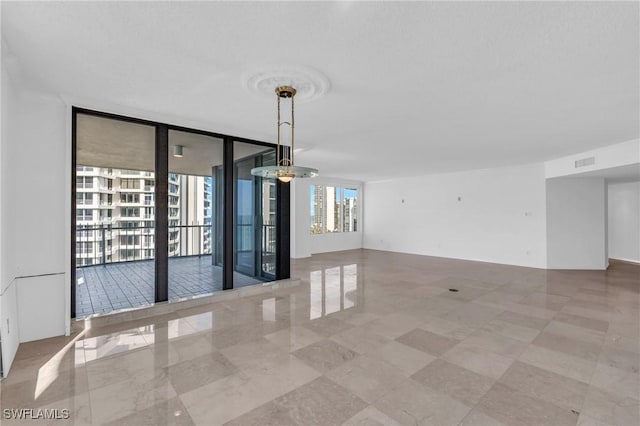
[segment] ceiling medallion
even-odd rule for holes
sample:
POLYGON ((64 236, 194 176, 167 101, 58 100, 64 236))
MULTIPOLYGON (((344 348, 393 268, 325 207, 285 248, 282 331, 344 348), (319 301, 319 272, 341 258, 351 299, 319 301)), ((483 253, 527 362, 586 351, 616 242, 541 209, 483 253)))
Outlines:
POLYGON ((313 101, 322 97, 330 90, 330 83, 328 78, 318 71, 308 67, 289 65, 278 65, 276 66, 266 67, 260 70, 244 75, 244 87, 251 92, 261 95, 271 97, 273 96, 274 87, 280 87, 284 86, 295 87, 296 91, 296 103, 313 101))

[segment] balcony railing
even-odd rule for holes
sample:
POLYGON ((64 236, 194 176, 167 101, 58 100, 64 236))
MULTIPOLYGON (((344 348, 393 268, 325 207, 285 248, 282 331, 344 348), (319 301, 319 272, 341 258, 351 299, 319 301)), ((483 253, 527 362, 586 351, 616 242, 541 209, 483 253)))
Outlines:
MULTIPOLYGON (((76 261, 78 266, 90 266, 132 261, 149 260, 154 258, 155 228, 151 226, 119 227, 105 224, 101 225, 77 226, 76 231, 76 242, 83 245, 77 251, 76 261), (87 264, 86 260, 87 254, 92 254, 93 260, 91 264, 87 264)), ((207 225, 183 225, 169 226, 168 231, 170 236, 168 257, 214 255, 215 239, 211 224, 207 225)), ((270 264, 273 260, 266 260, 275 255, 276 239, 275 225, 263 225, 261 231, 263 260, 270 264)), ((238 224, 237 229, 237 245, 238 251, 251 250, 253 237, 253 224, 238 224)))
MULTIPOLYGON (((96 226, 81 226, 76 229, 76 241, 84 245, 81 250, 78 250, 77 258, 80 259, 82 253, 87 254, 92 252, 94 259, 92 265, 87 265, 83 262, 78 262, 78 266, 87 266, 141 260, 149 260, 154 258, 154 248, 155 230, 153 226, 120 227, 108 225, 96 226)), ((175 236, 171 241, 169 256, 199 256, 212 254, 211 225, 180 225, 169 227, 169 233, 175 236)))
MULTIPOLYGON (((263 224, 261 228, 261 250, 262 270, 267 273, 275 273, 276 234, 276 229, 275 225, 263 224)), ((236 247, 238 253, 247 253, 252 252, 255 243, 254 236, 255 229, 253 224, 249 223, 240 223, 236 225, 236 247)))

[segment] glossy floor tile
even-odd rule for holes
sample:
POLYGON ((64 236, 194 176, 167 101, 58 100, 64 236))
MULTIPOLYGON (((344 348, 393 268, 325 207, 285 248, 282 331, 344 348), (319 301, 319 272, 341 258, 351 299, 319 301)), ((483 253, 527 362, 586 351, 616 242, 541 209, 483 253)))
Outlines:
POLYGON ((91 328, 84 322, 74 323, 74 335, 21 344, 9 376, 0 382, 1 424, 36 424, 34 419, 11 419, 12 409, 35 409, 30 414, 67 412, 67 419, 37 420, 37 424, 180 425, 397 425, 640 425, 640 267, 616 262, 606 271, 551 271, 367 250, 322 254, 292 262, 292 280, 218 299, 201 306, 174 304, 174 311, 155 317, 91 328))

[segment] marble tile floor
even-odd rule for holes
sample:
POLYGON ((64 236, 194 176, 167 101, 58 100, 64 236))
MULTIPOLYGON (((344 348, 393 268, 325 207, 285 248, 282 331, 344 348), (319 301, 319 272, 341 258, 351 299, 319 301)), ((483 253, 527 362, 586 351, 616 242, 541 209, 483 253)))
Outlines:
MULTIPOLYGON (((170 314, 93 329, 83 329, 83 322, 75 323, 74 335, 21 344, 9 376, 0 383, 1 409, 28 408, 69 409, 69 420, 50 420, 50 424, 170 425, 377 425, 640 425, 640 267, 616 262, 606 271, 552 271, 366 250, 317 255, 292 263, 292 276, 300 278, 298 285, 286 288, 276 285, 259 294, 176 311, 170 314)), ((2 425, 35 423, 3 418, 2 425)))
MULTIPOLYGON (((120 262, 76 268, 77 293, 76 318, 84 318, 94 314, 103 314, 119 310, 152 305, 154 300, 154 260, 140 260, 142 261, 120 262)), ((174 300, 207 294, 222 290, 222 268, 211 264, 211 254, 202 256, 174 257, 169 258, 169 300, 174 300)), ((234 286, 238 287, 258 284, 262 281, 234 271, 234 286)))

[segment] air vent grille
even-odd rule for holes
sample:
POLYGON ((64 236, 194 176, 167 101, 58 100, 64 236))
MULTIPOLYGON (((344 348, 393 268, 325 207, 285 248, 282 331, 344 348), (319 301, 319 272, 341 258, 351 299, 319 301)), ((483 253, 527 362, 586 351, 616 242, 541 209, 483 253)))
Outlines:
POLYGON ((575 168, 577 168, 594 165, 595 163, 595 157, 587 157, 589 158, 584 158, 579 160, 575 160, 575 168))

